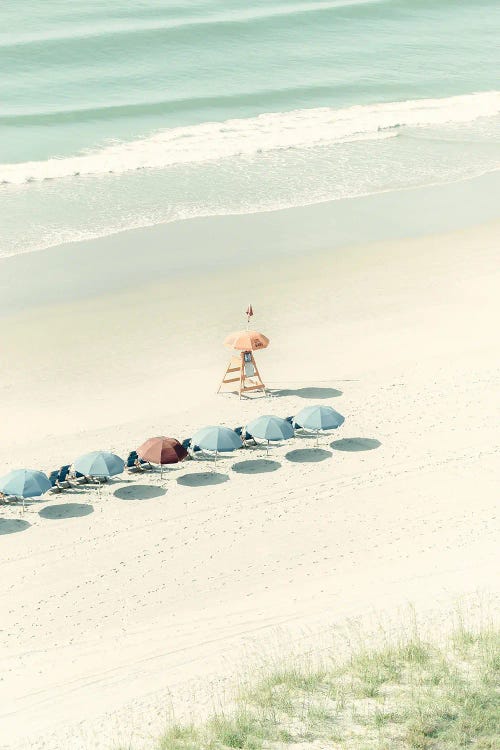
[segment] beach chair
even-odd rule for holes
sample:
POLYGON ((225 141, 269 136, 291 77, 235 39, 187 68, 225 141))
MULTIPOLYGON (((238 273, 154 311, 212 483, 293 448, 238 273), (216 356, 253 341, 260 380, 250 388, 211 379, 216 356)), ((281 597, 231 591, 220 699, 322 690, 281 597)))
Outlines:
POLYGON ((251 440, 254 446, 256 442, 253 436, 249 433, 245 431, 243 427, 234 428, 234 432, 241 438, 245 448, 251 440))
POLYGON ((70 473, 70 465, 65 465, 60 468, 57 479, 57 485, 61 488, 67 488, 71 487, 71 483, 67 480, 70 473))
POLYGON ((130 451, 125 463, 126 467, 129 471, 138 471, 142 470, 138 462, 138 455, 136 451, 130 451))
POLYGON ((58 483, 59 471, 60 470, 54 470, 49 474, 48 478, 51 484, 51 487, 50 492, 56 493, 61 491, 61 489, 58 483))
POLYGON ((192 446, 191 443, 191 438, 186 438, 182 443, 182 445, 186 450, 190 450, 194 452, 198 452, 202 449, 198 446, 192 446))
POLYGON ((78 484, 83 484, 87 483, 91 481, 90 477, 88 477, 77 471, 74 471, 70 473, 70 477, 75 480, 78 484))
POLYGON ((191 438, 187 438, 182 442, 182 446, 188 451, 188 455, 192 458, 196 458, 195 454, 201 452, 202 449, 198 446, 192 446, 191 443, 191 438))
POLYGON ((70 477, 78 483, 76 484, 102 484, 108 482, 109 478, 105 476, 101 477, 95 476, 88 476, 84 475, 79 472, 74 472, 70 477))
POLYGON ((139 458, 137 451, 131 450, 126 460, 126 468, 130 471, 143 471, 151 469, 151 465, 148 461, 139 458))

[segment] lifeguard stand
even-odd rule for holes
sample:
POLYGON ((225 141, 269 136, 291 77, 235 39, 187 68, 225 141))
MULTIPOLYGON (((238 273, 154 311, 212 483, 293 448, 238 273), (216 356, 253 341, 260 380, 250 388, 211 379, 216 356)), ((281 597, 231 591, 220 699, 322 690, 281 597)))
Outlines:
POLYGON ((234 383, 238 383, 237 389, 240 397, 245 392, 261 390, 265 395, 266 389, 262 380, 252 351, 242 351, 233 355, 227 367, 224 377, 219 386, 218 394, 224 385, 234 383))
POLYGON ((245 330, 232 333, 224 340, 224 345, 234 351, 218 390, 220 392, 223 386, 234 383, 238 383, 238 387, 231 389, 238 391, 240 398, 242 393, 261 390, 266 395, 266 389, 257 367, 253 351, 266 348, 270 341, 265 335, 254 330, 245 330))

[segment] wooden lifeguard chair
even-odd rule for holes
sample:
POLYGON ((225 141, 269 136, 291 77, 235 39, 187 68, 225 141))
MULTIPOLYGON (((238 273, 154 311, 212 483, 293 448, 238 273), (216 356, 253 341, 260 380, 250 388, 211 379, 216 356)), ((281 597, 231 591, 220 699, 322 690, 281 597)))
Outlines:
MULTIPOLYGON (((223 378, 219 386, 218 394, 225 385, 238 383, 237 387, 231 389, 238 391, 240 398, 242 393, 261 390, 266 395, 266 388, 261 378, 253 352, 257 350, 267 348, 269 340, 264 334, 247 328, 246 330, 236 331, 227 336, 224 342, 225 346, 235 351, 227 367, 223 378)), ((248 323, 253 315, 252 306, 250 304, 246 312, 248 323)))
POLYGON ((261 390, 265 394, 266 388, 262 380, 252 351, 243 351, 233 355, 228 365, 223 378, 219 386, 218 394, 226 384, 238 383, 237 389, 240 397, 245 392, 261 390))

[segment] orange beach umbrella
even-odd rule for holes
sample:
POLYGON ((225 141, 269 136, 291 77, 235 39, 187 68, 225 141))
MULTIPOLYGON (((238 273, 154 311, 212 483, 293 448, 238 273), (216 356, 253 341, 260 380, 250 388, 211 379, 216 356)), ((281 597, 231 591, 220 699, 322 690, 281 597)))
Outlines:
POLYGON ((228 335, 224 341, 224 345, 232 349, 243 351, 253 351, 266 348, 269 344, 269 339, 262 333, 252 330, 241 330, 228 335))

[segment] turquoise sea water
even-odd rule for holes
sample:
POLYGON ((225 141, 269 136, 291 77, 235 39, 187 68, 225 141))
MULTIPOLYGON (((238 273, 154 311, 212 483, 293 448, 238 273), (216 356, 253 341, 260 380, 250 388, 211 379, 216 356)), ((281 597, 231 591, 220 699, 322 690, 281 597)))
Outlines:
POLYGON ((0 256, 29 251, 80 238, 105 235, 122 229, 200 215, 256 211, 466 178, 499 168, 500 120, 500 2, 494 0, 255 0, 250 5, 237 0, 162 0, 90 0, 81 4, 56 0, 4 0, 0 6, 0 203, 1 219, 0 256))

